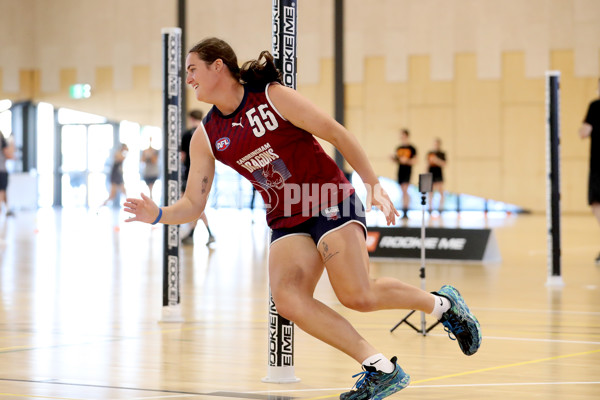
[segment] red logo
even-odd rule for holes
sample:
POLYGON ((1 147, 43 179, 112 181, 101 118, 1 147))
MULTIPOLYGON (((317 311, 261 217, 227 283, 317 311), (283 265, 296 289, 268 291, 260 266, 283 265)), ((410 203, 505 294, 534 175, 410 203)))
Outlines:
POLYGON ((227 149, 229 147, 230 143, 230 139, 228 137, 224 137, 220 139, 215 144, 217 151, 223 151, 227 149))
POLYGON ((367 231, 366 243, 367 249, 369 253, 374 252, 377 248, 380 236, 380 232, 367 231))

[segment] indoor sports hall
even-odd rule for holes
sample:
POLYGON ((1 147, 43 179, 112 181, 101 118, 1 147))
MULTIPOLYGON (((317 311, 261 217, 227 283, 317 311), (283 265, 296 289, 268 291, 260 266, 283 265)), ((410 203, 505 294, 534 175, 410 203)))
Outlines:
MULTIPOLYGON (((82 400, 201 399, 315 400, 320 399, 510 399, 592 400, 600 397, 600 201, 592 200, 600 129, 597 103, 600 91, 600 0, 85 0, 0 0, 0 400, 43 399, 82 400), (390 395, 365 391, 379 383, 370 369, 278 314, 269 277, 274 248, 270 213, 280 199, 261 195, 244 176, 217 160, 204 211, 206 223, 161 224, 183 194, 185 158, 181 140, 191 127, 191 110, 205 116, 191 143, 192 166, 198 164, 198 133, 205 133, 216 111, 199 97, 188 50, 207 37, 223 38, 236 51, 239 67, 268 49, 282 73, 282 84, 293 89, 354 135, 398 214, 388 226, 383 205, 366 212, 365 257, 371 282, 400 281, 428 292, 442 292, 443 285, 455 286, 480 324, 481 344, 474 355, 463 355, 461 331, 423 311, 407 309, 354 310, 341 298, 323 251, 325 270, 315 283, 313 298, 348 322, 386 358, 394 358, 411 379, 407 387, 390 395), (132 221, 132 197, 161 208, 155 224, 132 221), (412 166, 406 181, 400 179, 402 165, 412 166)), ((272 134, 269 123, 287 121, 266 91, 269 105, 233 120, 230 129, 252 129, 256 138, 272 134)), ((371 198, 362 177, 338 148, 319 136, 317 142, 355 189, 355 196, 365 205, 371 198)), ((255 150, 238 163, 263 173, 266 184, 277 186, 290 176, 281 175, 274 152, 255 150)), ((217 141, 213 155, 230 146, 230 137, 217 141)), ((302 253, 291 251, 288 259, 305 259, 302 253)), ((298 151, 295 161, 314 156, 298 151)), ((345 334, 331 324, 332 336, 345 334)))

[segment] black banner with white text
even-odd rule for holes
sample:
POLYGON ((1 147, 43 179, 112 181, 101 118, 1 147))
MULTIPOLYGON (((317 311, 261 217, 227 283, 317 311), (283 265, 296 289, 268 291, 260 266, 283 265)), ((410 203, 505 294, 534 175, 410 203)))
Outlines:
POLYGON ((409 227, 368 227, 367 246, 370 258, 396 258, 417 259, 421 257, 421 247, 424 243, 426 259, 485 261, 495 261, 499 260, 499 253, 491 229, 461 229, 439 228, 427 228, 424 241, 421 236, 421 229, 409 227))

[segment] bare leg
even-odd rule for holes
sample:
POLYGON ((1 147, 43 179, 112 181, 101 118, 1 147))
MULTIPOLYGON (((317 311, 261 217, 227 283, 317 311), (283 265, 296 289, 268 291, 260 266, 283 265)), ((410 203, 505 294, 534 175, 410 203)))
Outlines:
POLYGON ((203 212, 200 217, 201 221, 202 220, 206 227, 208 227, 209 226, 207 218, 204 212, 203 212))
POLYGON ((7 200, 6 191, 2 190, 1 192, 0 190, 0 209, 1 209, 3 203, 5 205, 8 210, 8 207, 7 200))
POLYGON ((405 217, 410 204, 410 194, 409 196, 408 191, 409 183, 407 182, 401 184, 402 198, 402 206, 404 213, 405 211, 405 217))
POLYGON ((433 209, 433 191, 427 193, 429 209, 430 214, 431 213, 433 209))
POLYGON ((109 196, 104 202, 103 204, 104 206, 108 204, 108 202, 112 200, 116 197, 117 191, 117 185, 113 184, 111 184, 109 196))
POLYGON ((154 183, 150 183, 149 185, 148 183, 149 192, 149 196, 152 200, 153 198, 153 189, 154 183))
POLYGON ((293 236, 282 239, 271 246, 269 262, 270 281, 272 293, 278 312, 295 323, 306 332, 320 340, 340 350, 360 363, 370 356, 379 352, 367 342, 345 318, 313 297, 314 289, 322 273, 325 264, 332 286, 338 298, 345 306, 360 311, 371 311, 381 309, 415 309, 430 313, 433 309, 434 301, 433 295, 392 278, 368 279, 368 255, 362 229, 358 224, 352 223, 325 236, 317 250, 311 238, 304 236, 293 236))
MULTIPOLYGON (((443 209, 444 199, 444 195, 443 182, 434 182, 432 186, 433 191, 429 194, 432 196, 434 192, 438 192, 440 195, 439 203, 438 206, 438 210, 441 212, 443 209)), ((430 200, 430 211, 433 207, 433 205, 430 200)))
POLYGON ((592 203, 591 208, 592 208, 592 212, 596 218, 599 224, 600 224, 600 203, 592 203))

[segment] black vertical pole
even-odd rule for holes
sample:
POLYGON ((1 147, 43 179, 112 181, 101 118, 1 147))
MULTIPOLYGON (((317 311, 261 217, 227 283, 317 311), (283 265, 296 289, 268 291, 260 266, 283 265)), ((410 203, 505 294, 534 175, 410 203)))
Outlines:
MULTIPOLYGON (((276 66, 282 73, 282 80, 286 86, 296 89, 297 59, 296 47, 297 33, 297 0, 273 0, 272 21, 272 53, 276 66)), ((293 352, 294 334, 294 323, 278 314, 271 292, 269 292, 268 351, 268 365, 267 376, 261 380, 265 382, 288 383, 300 381, 294 374, 294 356, 293 352)))
MULTIPOLYGON (((181 111, 182 115, 187 115, 186 87, 185 82, 186 76, 185 63, 185 59, 187 55, 186 29, 186 25, 187 7, 186 0, 178 0, 178 26, 181 30, 181 58, 181 64, 184 68, 181 68, 182 74, 182 81, 181 106, 181 111)), ((182 132, 187 128, 186 123, 186 119, 182 117, 182 132)))
POLYGON ((559 84, 560 72, 556 71, 549 71, 547 75, 546 93, 547 109, 547 192, 548 202, 547 207, 548 241, 549 246, 548 253, 548 285, 562 285, 561 266, 561 242, 560 219, 560 133, 559 114, 560 110, 559 103, 559 84))
MULTIPOLYGON (((335 0, 334 11, 334 89, 335 117, 336 121, 343 125, 345 124, 345 97, 344 74, 344 0, 335 0)), ((345 172, 344 165, 344 159, 339 150, 335 149, 335 159, 336 163, 341 170, 345 172)))
MULTIPOLYGON (((166 28, 162 30, 163 42, 163 134, 164 142, 163 151, 164 157, 163 202, 166 206, 174 204, 180 198, 180 163, 179 148, 181 132, 181 99, 182 95, 181 72, 181 30, 177 28, 166 28)), ((180 320, 180 288, 179 225, 164 225, 163 262, 163 320, 180 320)))

